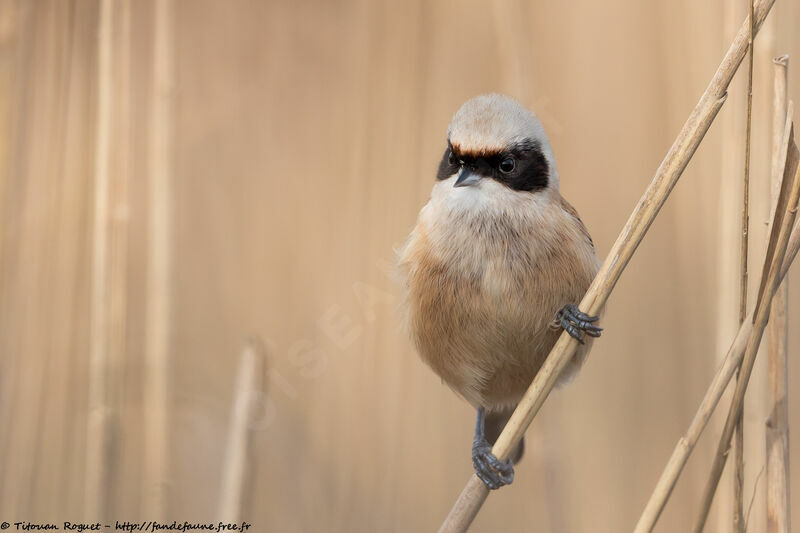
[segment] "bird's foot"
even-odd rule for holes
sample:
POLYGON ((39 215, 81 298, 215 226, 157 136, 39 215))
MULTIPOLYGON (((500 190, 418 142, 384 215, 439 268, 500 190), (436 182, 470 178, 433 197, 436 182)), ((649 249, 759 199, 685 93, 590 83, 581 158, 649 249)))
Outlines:
POLYGON ((472 453, 472 458, 473 464, 476 474, 490 490, 495 490, 505 485, 512 484, 514 477, 514 472, 513 465, 511 460, 501 461, 492 453, 490 444, 484 439, 476 439, 473 444, 472 453))
POLYGON ((583 332, 592 337, 599 337, 604 329, 593 324, 600 318, 597 316, 591 316, 584 313, 574 304, 568 304, 559 311, 556 316, 556 324, 561 327, 582 344, 584 343, 583 332))

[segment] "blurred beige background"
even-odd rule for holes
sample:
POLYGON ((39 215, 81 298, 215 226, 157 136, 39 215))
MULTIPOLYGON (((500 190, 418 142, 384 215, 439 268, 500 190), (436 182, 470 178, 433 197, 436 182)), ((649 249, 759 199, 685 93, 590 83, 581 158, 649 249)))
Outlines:
MULTIPOLYGON (((248 337, 261 339, 267 359, 263 394, 253 394, 242 516, 259 532, 433 531, 438 527, 471 472, 470 451, 474 412, 421 364, 398 324, 398 291, 391 275, 393 251, 409 233, 433 183, 450 116, 465 99, 482 92, 501 91, 516 97, 540 115, 556 152, 564 195, 579 210, 603 258, 712 75, 746 11, 745 0, 638 2, 631 0, 552 2, 191 1, 1 0, 0 16, 0 520, 217 520, 239 355, 248 337)), ((746 69, 741 70, 718 119, 617 286, 604 321, 605 333, 576 382, 551 397, 528 432, 528 453, 514 485, 490 496, 473 531, 614 532, 631 530, 675 443, 686 428, 737 325, 737 264, 746 69)), ((794 29, 800 21, 797 2, 779 0, 755 46, 751 290, 757 286, 764 246, 771 124, 772 56, 790 52, 790 95, 800 97, 800 47, 794 29)), ((749 531, 764 531, 764 421, 767 413, 765 362, 762 357, 753 376, 746 413, 746 504, 753 497, 749 531)), ((728 395, 693 455, 658 526, 658 532, 687 531, 695 518, 728 395)), ((707 531, 730 531, 730 480, 727 469, 707 531)), ((800 351, 800 286, 791 283, 790 350, 800 351)), ((791 425, 800 428, 800 359, 791 357, 791 425)), ((792 507, 800 510, 800 470, 792 475, 792 507)), ((792 439, 792 458, 799 458, 800 438, 792 439)))

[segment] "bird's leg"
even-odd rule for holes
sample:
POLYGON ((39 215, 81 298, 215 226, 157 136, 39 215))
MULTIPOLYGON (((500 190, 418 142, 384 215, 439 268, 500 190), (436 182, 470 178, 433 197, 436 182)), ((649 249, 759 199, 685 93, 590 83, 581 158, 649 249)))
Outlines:
POLYGON ((592 337, 599 337, 604 328, 592 324, 600 318, 597 316, 590 316, 584 313, 574 304, 568 304, 559 311, 556 316, 556 324, 561 327, 582 344, 584 343, 582 332, 592 337))
POLYGON ((472 450, 472 458, 473 464, 476 474, 491 491, 513 482, 514 472, 512 461, 501 461, 492 453, 490 445, 485 436, 484 428, 485 422, 485 411, 483 407, 479 407, 477 411, 475 432, 472 450))

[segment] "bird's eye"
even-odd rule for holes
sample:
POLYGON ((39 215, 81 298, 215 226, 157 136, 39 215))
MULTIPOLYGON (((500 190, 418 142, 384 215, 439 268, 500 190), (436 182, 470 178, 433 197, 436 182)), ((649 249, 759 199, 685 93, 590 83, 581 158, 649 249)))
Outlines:
POLYGON ((513 171, 516 166, 516 160, 512 157, 507 157, 499 164, 499 168, 501 172, 505 173, 509 173, 513 171))
POLYGON ((456 158, 452 150, 450 152, 449 150, 448 161, 450 165, 455 165, 456 163, 456 158))

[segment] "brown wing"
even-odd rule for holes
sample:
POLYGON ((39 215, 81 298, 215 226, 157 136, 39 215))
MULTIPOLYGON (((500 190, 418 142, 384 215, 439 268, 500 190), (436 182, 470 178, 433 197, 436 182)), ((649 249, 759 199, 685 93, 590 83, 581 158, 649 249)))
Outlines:
POLYGON ((586 238, 592 249, 594 249, 594 245, 591 237, 587 229, 580 218, 575 208, 570 204, 562 197, 560 199, 562 208, 576 220, 580 229, 582 233, 586 238))

